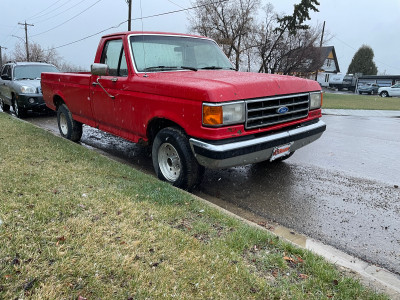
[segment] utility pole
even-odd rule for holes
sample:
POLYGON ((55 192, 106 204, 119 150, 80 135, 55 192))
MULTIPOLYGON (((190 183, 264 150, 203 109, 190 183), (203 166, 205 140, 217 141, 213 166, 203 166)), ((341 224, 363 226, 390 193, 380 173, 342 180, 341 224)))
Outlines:
POLYGON ((25 37, 26 51, 27 60, 28 62, 30 61, 29 52, 28 35, 27 30, 27 26, 35 26, 32 24, 27 24, 26 20, 25 23, 17 23, 20 25, 24 25, 25 29, 25 35, 26 39, 25 37))
POLYGON ((1 68, 3 64, 2 57, 2 49, 7 49, 7 48, 0 46, 0 68, 1 68))
MULTIPOLYGON (((320 48, 322 47, 323 43, 324 33, 325 29, 325 25, 326 21, 325 22, 324 20, 323 27, 320 43, 320 48)), ((316 70, 315 81, 317 81, 318 77, 318 69, 316 70)))
POLYGON ((126 0, 128 4, 128 31, 131 31, 131 18, 132 4, 132 0, 126 0))

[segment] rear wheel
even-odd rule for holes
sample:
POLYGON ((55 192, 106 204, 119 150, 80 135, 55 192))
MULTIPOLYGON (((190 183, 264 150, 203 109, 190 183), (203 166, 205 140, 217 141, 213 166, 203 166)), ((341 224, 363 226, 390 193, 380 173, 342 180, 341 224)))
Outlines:
POLYGON ((57 112, 57 117, 58 125, 61 136, 72 141, 77 142, 81 139, 82 133, 82 123, 73 120, 71 112, 69 110, 65 104, 63 104, 58 107, 57 112))
POLYGON ((177 187, 188 190, 192 189, 200 183, 204 173, 204 167, 199 165, 190 148, 186 135, 178 128, 169 127, 161 130, 156 136, 152 148, 152 159, 155 172, 160 180, 166 181, 177 187))
POLYGON ((0 100, 0 106, 3 111, 4 112, 8 112, 10 109, 10 105, 4 103, 4 102, 1 98, 0 100))

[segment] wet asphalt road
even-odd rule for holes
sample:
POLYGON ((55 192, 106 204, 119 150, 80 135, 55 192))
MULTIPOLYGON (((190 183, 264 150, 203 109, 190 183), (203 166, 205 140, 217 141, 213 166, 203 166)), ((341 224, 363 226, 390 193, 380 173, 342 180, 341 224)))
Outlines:
MULTIPOLYGON (((323 120, 327 123, 327 130, 319 140, 298 151, 290 158, 283 163, 250 165, 222 170, 207 170, 201 186, 194 193, 212 201, 217 198, 252 212, 266 219, 283 225, 321 241, 362 259, 400 274, 400 187, 400 118, 324 116, 323 120)), ((154 175, 151 160, 144 149, 133 144, 85 125, 82 140, 82 145, 99 150, 141 170, 154 175)), ((27 118, 25 119, 58 135, 55 116, 27 118)))

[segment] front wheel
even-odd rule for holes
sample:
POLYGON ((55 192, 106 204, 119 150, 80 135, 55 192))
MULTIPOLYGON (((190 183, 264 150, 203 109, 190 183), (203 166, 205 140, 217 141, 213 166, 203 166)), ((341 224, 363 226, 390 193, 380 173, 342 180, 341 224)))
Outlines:
POLYGON ((18 104, 18 103, 17 99, 13 98, 13 107, 15 115, 19 118, 24 118, 26 114, 26 113, 25 109, 21 108, 18 104))
POLYGON ((380 94, 381 97, 385 97, 384 98, 389 96, 388 92, 386 91, 382 91, 380 94))
POLYGON ((71 113, 65 104, 63 104, 58 107, 57 112, 57 117, 58 125, 61 136, 72 141, 77 142, 81 139, 82 133, 82 123, 76 121, 72 118, 72 114, 71 113))
POLYGON ((0 100, 0 106, 3 111, 4 112, 8 112, 10 109, 10 105, 4 103, 4 102, 1 98, 0 100))
POLYGON ((190 190, 200 183, 204 172, 204 167, 199 165, 192 152, 186 136, 180 129, 171 127, 162 129, 156 136, 152 148, 152 159, 155 172, 160 180, 166 181, 177 187, 187 190, 190 190))

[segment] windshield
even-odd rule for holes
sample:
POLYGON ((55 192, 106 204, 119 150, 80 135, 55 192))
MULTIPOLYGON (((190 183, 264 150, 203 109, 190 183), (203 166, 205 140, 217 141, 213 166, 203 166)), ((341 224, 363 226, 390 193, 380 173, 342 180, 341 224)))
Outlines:
POLYGON ((225 69, 234 69, 229 60, 215 42, 206 39, 186 37, 172 36, 146 35, 141 36, 131 36, 130 40, 134 61, 138 72, 167 71, 183 69, 193 70, 204 69, 214 70, 225 69))
POLYGON ((40 79, 41 77, 41 73, 44 72, 59 72, 58 69, 51 65, 26 65, 22 66, 16 66, 14 69, 14 80, 35 79, 40 79))

